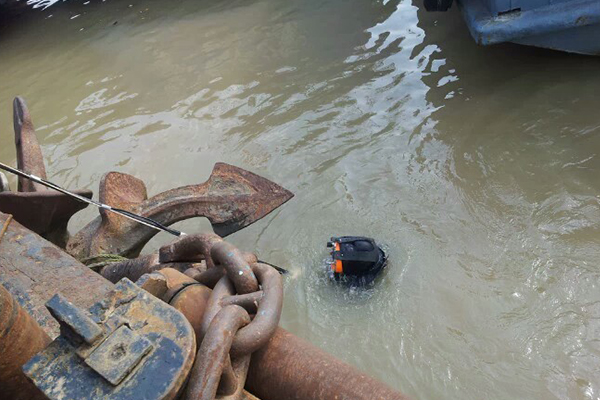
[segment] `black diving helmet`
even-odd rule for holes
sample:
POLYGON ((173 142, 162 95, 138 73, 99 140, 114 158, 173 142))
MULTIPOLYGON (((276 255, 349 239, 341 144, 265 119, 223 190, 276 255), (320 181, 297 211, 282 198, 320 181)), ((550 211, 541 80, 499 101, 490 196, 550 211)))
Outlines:
POLYGON ((327 247, 331 248, 331 254, 332 258, 331 263, 330 276, 337 281, 347 282, 352 286, 359 286, 366 285, 374 281, 377 275, 384 269, 387 264, 387 257, 385 253, 376 243, 374 239, 365 237, 349 236, 334 237, 327 243, 327 247))

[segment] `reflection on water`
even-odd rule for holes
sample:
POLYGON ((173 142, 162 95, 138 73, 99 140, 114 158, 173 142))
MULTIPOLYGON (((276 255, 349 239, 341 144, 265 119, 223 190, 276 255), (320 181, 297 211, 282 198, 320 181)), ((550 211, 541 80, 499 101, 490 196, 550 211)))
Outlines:
MULTIPOLYGON (((426 14, 408 1, 339 0, 291 2, 272 0, 178 0, 64 2, 0 28, 0 144, 0 160, 15 161, 10 121, 12 96, 20 94, 28 100, 47 159, 49 178, 70 188, 96 188, 103 172, 116 169, 144 179, 150 193, 205 180, 217 159, 233 163, 268 177, 296 193, 296 198, 268 217, 231 237, 237 244, 293 271, 287 279, 283 326, 365 370, 416 399, 593 399, 599 397, 600 326, 599 255, 600 192, 596 103, 599 60, 514 46, 475 47, 456 10, 446 14, 426 14), (390 264, 371 293, 349 293, 327 282, 322 262, 330 235, 366 234, 389 246, 390 264)), ((74 231, 98 212, 89 208, 71 224, 74 231)), ((187 222, 181 225, 190 232, 206 229, 207 223, 187 222)), ((171 239, 160 235, 149 248, 171 239)))
POLYGON ((36 9, 40 8, 44 10, 53 5, 57 4, 61 0, 27 0, 27 5, 34 9, 36 9))

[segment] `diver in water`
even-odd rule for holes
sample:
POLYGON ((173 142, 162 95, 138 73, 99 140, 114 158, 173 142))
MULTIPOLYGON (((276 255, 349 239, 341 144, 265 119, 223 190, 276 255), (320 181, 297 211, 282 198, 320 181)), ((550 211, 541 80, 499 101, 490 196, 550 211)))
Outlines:
POLYGON ((332 279, 354 286, 364 286, 372 283, 380 272, 384 269, 387 264, 387 256, 383 250, 377 245, 374 239, 365 237, 345 236, 341 237, 332 237, 327 245, 331 250, 332 261, 329 273, 332 279))

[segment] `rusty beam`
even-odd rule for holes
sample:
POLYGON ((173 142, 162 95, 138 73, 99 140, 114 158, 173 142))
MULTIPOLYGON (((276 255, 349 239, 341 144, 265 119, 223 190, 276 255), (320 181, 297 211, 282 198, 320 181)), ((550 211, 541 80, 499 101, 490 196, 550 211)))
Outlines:
POLYGON ((279 327, 266 345, 253 354, 246 384, 246 389, 264 400, 278 400, 282 399, 297 400, 328 400, 333 399, 356 400, 409 400, 405 396, 393 390, 386 385, 290 333, 279 327))
POLYGON ((0 398, 13 399, 13 400, 46 399, 43 395, 26 377, 21 368, 30 358, 43 349, 50 343, 50 338, 35 321, 16 301, 4 286, 0 285, 0 388, 0 398))

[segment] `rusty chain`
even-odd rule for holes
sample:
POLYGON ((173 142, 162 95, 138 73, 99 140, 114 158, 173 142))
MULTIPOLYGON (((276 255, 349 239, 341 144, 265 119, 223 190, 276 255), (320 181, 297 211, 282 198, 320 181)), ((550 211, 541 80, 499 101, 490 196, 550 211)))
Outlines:
POLYGON ((186 271, 187 275, 208 286, 214 288, 205 310, 197 340, 200 344, 196 361, 194 365, 186 391, 186 398, 208 400, 218 399, 235 400, 241 399, 252 353, 264 346, 273 335, 278 325, 283 301, 283 291, 281 275, 269 265, 259 263, 253 254, 244 253, 215 234, 189 235, 176 242, 159 249, 159 263, 186 262, 204 260, 206 265, 206 270, 195 269, 186 271))

